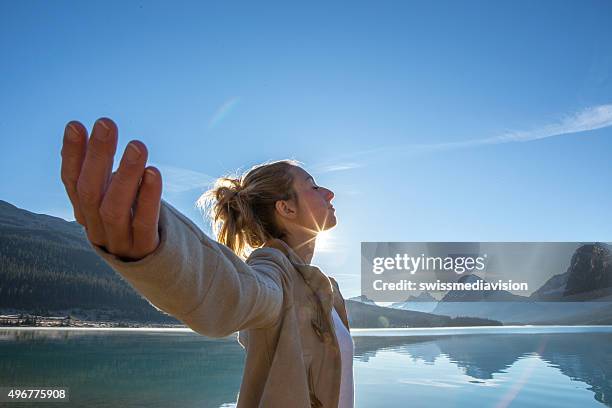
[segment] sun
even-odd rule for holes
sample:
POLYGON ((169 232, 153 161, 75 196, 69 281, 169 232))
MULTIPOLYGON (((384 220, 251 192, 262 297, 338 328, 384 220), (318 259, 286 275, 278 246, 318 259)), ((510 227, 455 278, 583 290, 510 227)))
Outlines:
POLYGON ((316 245, 317 251, 326 252, 332 251, 334 247, 334 233, 329 230, 319 231, 316 238, 316 245))

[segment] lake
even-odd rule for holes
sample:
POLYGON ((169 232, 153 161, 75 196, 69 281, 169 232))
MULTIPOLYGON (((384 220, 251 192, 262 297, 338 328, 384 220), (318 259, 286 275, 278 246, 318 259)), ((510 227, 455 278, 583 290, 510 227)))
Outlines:
MULTIPOLYGON (((357 407, 583 407, 612 406, 612 326, 590 327, 508 327, 409 329, 352 329, 355 345, 354 367, 357 407)), ((210 339, 182 329, 109 329, 101 330, 0 328, 0 386, 61 386, 70 388, 70 403, 15 403, 2 406, 26 407, 78 406, 95 407, 230 407, 239 389, 244 361, 244 352, 234 338, 210 339)))

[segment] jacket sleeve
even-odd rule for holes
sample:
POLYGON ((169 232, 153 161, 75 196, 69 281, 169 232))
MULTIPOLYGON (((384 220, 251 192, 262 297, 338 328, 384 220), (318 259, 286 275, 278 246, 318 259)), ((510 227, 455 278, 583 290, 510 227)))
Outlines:
POLYGON ((282 312, 283 296, 282 260, 261 259, 255 258, 247 264, 226 246, 211 239, 186 217, 162 199, 159 222, 160 244, 154 252, 137 261, 124 261, 99 246, 90 243, 95 252, 153 305, 179 319, 195 331, 208 337, 224 337, 242 329, 269 327, 278 321, 282 312))

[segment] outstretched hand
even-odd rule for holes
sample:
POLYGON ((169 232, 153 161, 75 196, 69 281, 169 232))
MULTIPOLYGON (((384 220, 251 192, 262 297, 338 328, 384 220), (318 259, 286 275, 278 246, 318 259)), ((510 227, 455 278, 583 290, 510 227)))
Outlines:
POLYGON ((133 140, 127 145, 116 172, 112 172, 114 156, 117 148, 118 132, 117 126, 111 119, 101 118, 96 121, 89 139, 86 127, 77 121, 71 121, 66 125, 61 153, 62 158, 61 177, 73 207, 76 221, 85 227, 88 239, 92 244, 103 247, 109 252, 125 260, 138 260, 153 252, 159 245, 159 237, 158 226, 162 187, 161 173, 153 166, 145 167, 148 153, 145 144, 137 140, 133 140))

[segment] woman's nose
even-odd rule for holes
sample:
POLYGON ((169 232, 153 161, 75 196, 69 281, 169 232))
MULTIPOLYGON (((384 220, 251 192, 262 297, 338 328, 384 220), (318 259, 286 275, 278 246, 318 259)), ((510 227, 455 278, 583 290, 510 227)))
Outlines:
POLYGON ((333 191, 332 191, 328 189, 326 189, 327 191, 326 197, 327 201, 331 201, 334 197, 334 195, 333 191))

